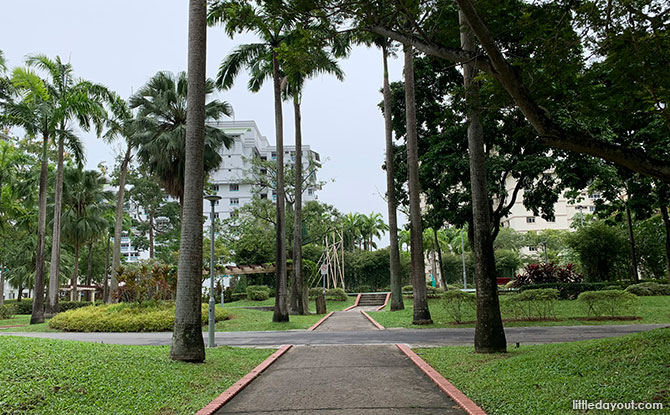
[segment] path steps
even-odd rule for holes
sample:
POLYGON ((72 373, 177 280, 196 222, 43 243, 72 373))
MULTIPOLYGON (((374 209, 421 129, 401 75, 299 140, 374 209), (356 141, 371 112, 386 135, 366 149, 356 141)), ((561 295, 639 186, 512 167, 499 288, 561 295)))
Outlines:
POLYGON ((384 304, 388 293, 362 293, 359 301, 358 306, 362 307, 373 306, 380 306, 384 304))

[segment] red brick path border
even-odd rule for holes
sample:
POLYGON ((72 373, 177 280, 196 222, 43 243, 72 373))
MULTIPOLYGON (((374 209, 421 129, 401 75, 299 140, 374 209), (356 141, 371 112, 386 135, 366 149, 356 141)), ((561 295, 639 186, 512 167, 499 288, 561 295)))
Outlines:
POLYGON ((377 328, 381 330, 385 329, 386 328, 374 320, 371 316, 364 311, 361 310, 360 312, 377 328))
POLYGON ((432 380, 436 383, 439 388, 446 393, 460 406, 470 415, 487 415, 486 412, 433 368, 410 349, 408 345, 402 344, 397 344, 395 345, 432 380))
POLYGON ((316 323, 314 325, 307 329, 307 331, 313 331, 318 327, 335 312, 332 311, 329 313, 316 323))
POLYGON ((259 375, 280 357, 290 349, 293 345, 283 345, 279 349, 251 371, 230 387, 206 406, 196 413, 195 415, 211 415, 219 409, 243 389, 259 375))
POLYGON ((356 298, 355 302, 353 305, 346 308, 342 311, 349 311, 349 310, 354 308, 358 306, 361 297, 361 293, 359 293, 356 298))

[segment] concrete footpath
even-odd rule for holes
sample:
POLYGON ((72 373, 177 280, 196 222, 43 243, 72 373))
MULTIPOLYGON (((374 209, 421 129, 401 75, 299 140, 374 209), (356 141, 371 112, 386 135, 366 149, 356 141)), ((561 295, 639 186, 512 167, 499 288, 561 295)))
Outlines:
POLYGON ((330 414, 427 414, 466 415, 465 411, 452 400, 396 347, 391 345, 360 346, 325 346, 321 347, 299 346, 291 349, 244 389, 214 414, 311 414, 315 413, 330 414))

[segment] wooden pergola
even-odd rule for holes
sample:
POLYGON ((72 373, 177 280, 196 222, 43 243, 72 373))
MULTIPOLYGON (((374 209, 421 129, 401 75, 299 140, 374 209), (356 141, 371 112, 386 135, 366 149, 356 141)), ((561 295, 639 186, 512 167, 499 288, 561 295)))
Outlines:
MULTIPOLYGON (((271 273, 275 272, 276 268, 274 264, 270 264, 266 265, 248 265, 230 266, 226 266, 222 268, 217 268, 217 273, 231 276, 236 275, 258 274, 271 273)), ((290 271, 294 268, 292 264, 287 264, 287 270, 290 271)))

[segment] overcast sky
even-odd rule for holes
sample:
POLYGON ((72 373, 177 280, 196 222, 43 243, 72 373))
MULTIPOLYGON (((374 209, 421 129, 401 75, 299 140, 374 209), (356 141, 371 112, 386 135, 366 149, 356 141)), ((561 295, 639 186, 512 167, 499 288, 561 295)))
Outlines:
MULTIPOLYGON (((4 52, 10 68, 21 65, 26 55, 41 53, 53 58, 58 55, 72 63, 76 76, 106 85, 126 99, 160 69, 174 72, 186 70, 188 0, 124 0, 106 1, 84 0, 3 0, 0 4, 0 13, 3 17, 0 27, 0 49, 4 52)), ((383 118, 377 106, 381 99, 382 70, 380 50, 355 48, 349 59, 340 62, 346 76, 344 83, 327 76, 307 82, 303 99, 303 142, 319 153, 325 162, 319 178, 329 181, 319 195, 320 200, 333 205, 343 212, 380 212, 387 220, 387 210, 382 196, 385 191, 385 174, 381 167, 384 157, 384 141, 383 118)), ((247 76, 242 73, 233 89, 219 94, 218 98, 231 103, 237 120, 255 120, 264 135, 274 144, 274 115, 271 85, 267 84, 259 93, 253 94, 246 89, 247 76)), ((220 61, 238 45, 256 41, 252 35, 240 35, 230 40, 221 28, 209 28, 207 66, 208 77, 215 77, 220 61)), ((89 134, 84 134, 88 168, 94 169, 103 160, 110 166, 120 150, 120 144, 109 146, 89 134)), ((292 106, 284 104, 284 131, 286 144, 294 144, 292 106)), ((401 79, 403 67, 399 59, 390 61, 391 81, 401 79)))

